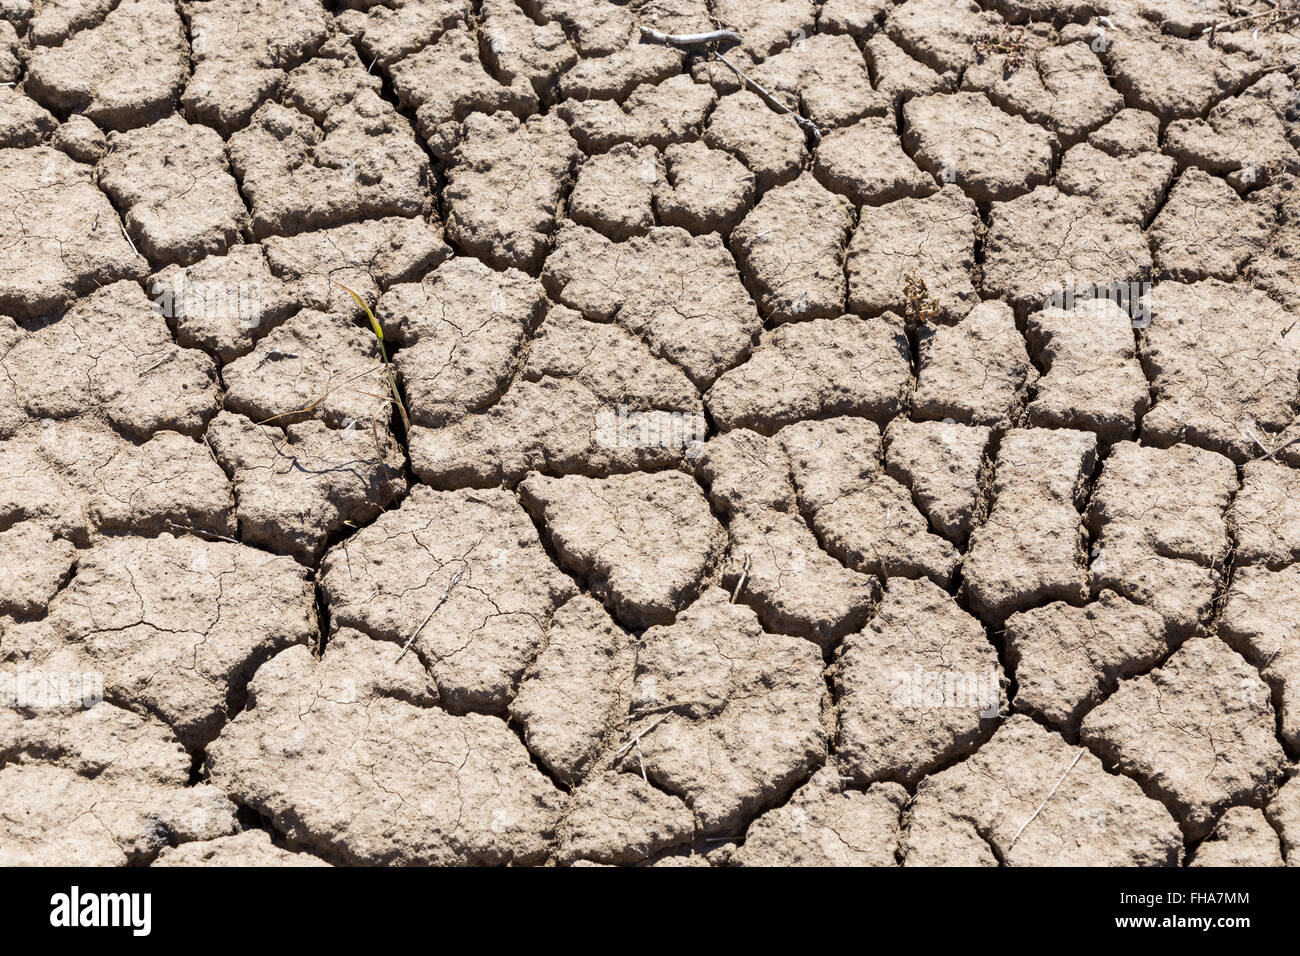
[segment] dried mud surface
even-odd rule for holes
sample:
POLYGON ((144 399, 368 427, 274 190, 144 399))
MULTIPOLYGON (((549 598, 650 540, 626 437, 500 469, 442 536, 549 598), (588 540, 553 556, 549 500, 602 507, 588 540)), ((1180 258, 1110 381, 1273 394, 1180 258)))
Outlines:
POLYGON ((0 865, 210 866, 433 865, 1300 865, 1300 337, 1300 25, 1205 29, 1265 4, 1170 0, 9 0, 0 4, 0 865), (742 41, 684 48, 643 37, 642 27, 675 34, 734 29, 742 41))

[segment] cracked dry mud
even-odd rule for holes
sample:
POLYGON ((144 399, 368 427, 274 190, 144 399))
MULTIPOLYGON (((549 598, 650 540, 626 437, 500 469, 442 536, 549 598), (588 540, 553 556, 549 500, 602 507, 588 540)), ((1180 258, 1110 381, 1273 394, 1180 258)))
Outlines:
POLYGON ((0 865, 209 866, 437 865, 1300 866, 1300 168, 1299 25, 1201 30, 1264 4, 1171 0, 282 0, 9 0, 0 4, 0 865), (652 42, 642 32, 738 31, 719 48, 652 42))

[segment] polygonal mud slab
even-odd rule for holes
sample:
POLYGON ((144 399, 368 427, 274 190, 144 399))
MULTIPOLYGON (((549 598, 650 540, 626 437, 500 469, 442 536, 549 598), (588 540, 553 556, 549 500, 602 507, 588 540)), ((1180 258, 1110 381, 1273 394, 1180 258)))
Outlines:
POLYGON ((466 25, 468 10, 454 0, 415 0, 415 2, 400 2, 390 6, 374 5, 343 9, 338 12, 338 24, 358 40, 359 47, 368 58, 386 67, 432 43, 448 31, 466 25))
POLYGON ((648 629, 638 652, 634 711, 664 716, 636 718, 629 732, 639 734, 639 746, 622 759, 630 771, 643 763, 646 774, 657 786, 681 796, 695 813, 702 834, 732 834, 759 809, 776 804, 825 759, 827 742, 821 714, 826 691, 819 650, 803 639, 764 633, 751 609, 729 603, 726 591, 710 587, 695 603, 678 615, 675 624, 648 629))
POLYGON ((717 235, 692 236, 681 228, 657 227, 624 243, 614 243, 592 230, 566 224, 560 226, 542 278, 553 298, 594 320, 613 321, 648 343, 654 353, 677 363, 700 389, 707 388, 721 372, 741 362, 750 352, 752 336, 762 327, 755 307, 736 273, 735 263, 717 235))
POLYGON ((1280 715, 1279 736, 1291 747, 1300 749, 1300 702, 1295 698, 1300 691, 1300 636, 1294 627, 1300 613, 1300 564, 1275 572, 1261 567, 1242 567, 1235 571, 1218 626, 1218 634, 1260 670, 1260 675, 1272 689, 1273 702, 1280 715))
MULTIPOLYGON (((1139 8, 1142 18, 1160 26, 1161 32, 1183 38, 1195 38, 1203 35, 1210 26, 1225 19, 1230 9, 1223 0, 1192 0, 1148 0, 1139 8)), ((1217 38, 1213 46, 1222 41, 1217 38)))
POLYGON ((28 68, 26 88, 39 102, 61 113, 78 112, 109 128, 125 129, 150 123, 168 113, 186 81, 188 53, 184 26, 176 6, 166 0, 121 0, 97 26, 76 33, 57 45, 37 45, 28 68))
POLYGON ((565 808, 564 817, 558 828, 556 857, 561 864, 573 864, 580 860, 609 865, 628 865, 643 862, 667 849, 689 843, 694 835, 694 816, 679 797, 659 791, 634 773, 607 772, 596 776, 574 792, 565 808))
POLYGON ((726 236, 753 205, 756 178, 741 162, 724 150, 710 148, 702 142, 669 145, 664 151, 665 177, 653 198, 655 212, 662 225, 682 227, 693 233, 716 232, 726 236))
POLYGON ((993 301, 978 304, 954 326, 921 325, 917 332, 919 367, 917 385, 913 399, 914 413, 918 418, 952 420, 968 425, 1005 426, 1016 420, 1037 377, 1010 307, 1001 302, 993 301))
POLYGON ((896 107, 901 103, 914 96, 926 95, 955 89, 959 77, 956 72, 938 73, 902 49, 883 32, 877 32, 863 44, 875 78, 877 91, 888 97, 896 107))
POLYGON ((762 313, 769 324, 795 320, 833 317, 844 313, 845 279, 842 265, 843 251, 854 221, 851 203, 827 190, 808 172, 791 183, 768 191, 732 233, 730 247, 762 313))
POLYGON ((139 249, 155 263, 191 263, 204 256, 222 253, 238 239, 248 216, 234 180, 228 171, 221 136, 207 127, 189 124, 174 114, 146 128, 112 136, 109 141, 110 151, 99 167, 99 184, 124 214, 124 223, 139 249))
POLYGON ((1008 663, 1014 670, 1018 686, 1015 703, 1071 734, 1077 730, 1082 716, 1114 689, 1120 680, 1154 665, 1171 649, 1164 621, 1158 614, 1108 590, 1102 590, 1097 601, 1080 608, 1061 601, 1014 614, 1004 624, 1008 663))
POLYGON ((48 421, 27 428, 0 444, 0 473, 6 478, 0 493, 0 525, 27 518, 39 520, 60 535, 82 544, 101 534, 119 532, 149 534, 164 531, 194 531, 231 537, 236 531, 231 492, 226 477, 203 444, 175 432, 161 431, 143 443, 135 444, 92 417, 65 422, 48 421))
POLYGON ((1112 219, 1132 221, 1145 226, 1164 200, 1176 169, 1176 161, 1155 151, 1113 157, 1088 143, 1080 143, 1065 154, 1055 180, 1055 187, 1065 194, 1084 196, 1094 201, 1102 212, 1112 219))
POLYGON ((1105 461, 1090 502, 1088 520, 1093 530, 1104 538, 1136 538, 1157 554, 1212 566, 1226 558, 1229 546, 1225 513, 1236 490, 1236 474, 1231 462, 1218 454, 1183 445, 1162 449, 1125 442, 1114 445, 1105 461))
POLYGON ((885 25, 888 36, 914 57, 939 72, 960 71, 976 60, 976 41, 987 34, 995 33, 1003 22, 994 12, 981 10, 975 0, 961 0, 955 3, 944 0, 908 0, 888 13, 885 25))
POLYGON ((905 865, 1007 865, 1174 866, 1182 860, 1183 836, 1174 820, 1160 803, 1145 796, 1134 781, 1106 773, 1100 761, 1084 748, 1075 748, 1025 715, 1015 715, 971 758, 921 781, 910 811, 910 824, 901 848, 905 865))
POLYGON ((578 592, 570 580, 553 565, 538 541, 536 530, 512 495, 502 490, 437 492, 417 484, 402 504, 330 550, 323 559, 318 577, 334 626, 353 628, 385 643, 383 653, 393 660, 409 640, 412 651, 429 669, 444 703, 459 710, 504 711, 524 670, 543 645, 554 610, 578 592))
POLYGON ((233 720, 207 749, 207 765, 212 783, 263 815, 293 848, 309 850, 336 862, 371 865, 531 863, 543 858, 562 804, 561 794, 532 764, 522 744, 499 718, 481 715, 453 716, 434 706, 437 692, 414 656, 394 668, 392 647, 347 630, 335 634, 318 662, 305 647, 289 649, 262 666, 249 688, 250 707, 233 720))
POLYGON ((280 427, 256 425, 242 416, 223 411, 210 425, 205 437, 222 468, 232 477, 239 526, 243 541, 293 556, 304 563, 315 564, 330 537, 346 527, 357 528, 366 524, 407 490, 402 451, 382 424, 335 430, 316 420, 280 427))
POLYGON ((1235 545, 1235 561, 1240 565, 1262 565, 1275 570, 1300 561, 1300 471, 1271 460, 1254 460, 1246 463, 1242 469, 1243 481, 1227 518, 1235 545))
POLYGON ((223 367, 226 389, 224 406, 256 422, 278 427, 317 418, 336 428, 370 428, 372 421, 382 423, 389 421, 389 373, 380 357, 380 344, 372 331, 339 314, 302 310, 257 342, 253 350, 223 367))
POLYGON ((453 254, 443 239, 441 224, 421 218, 386 217, 285 237, 275 237, 264 244, 268 263, 273 273, 285 282, 293 282, 294 293, 300 306, 366 320, 362 309, 349 293, 349 289, 372 307, 381 294, 394 283, 417 281, 453 254))
POLYGON ((604 746, 613 742, 612 735, 624 727, 632 690, 632 674, 635 657, 631 640, 597 601, 580 594, 555 611, 547 637, 547 644, 523 677, 508 712, 520 725, 524 742, 553 775, 569 785, 577 784, 588 774, 604 746))
POLYGON ((227 145, 230 163, 253 212, 250 227, 253 238, 296 233, 368 218, 421 215, 429 206, 429 159, 417 144, 406 121, 380 94, 381 80, 367 72, 351 46, 334 39, 321 48, 317 56, 288 73, 278 102, 269 100, 257 109, 247 127, 232 135, 227 145))
POLYGON ((121 279, 142 279, 149 266, 130 246, 117 215, 107 198, 92 183, 92 170, 75 162, 62 152, 45 146, 31 149, 0 150, 0 241, 5 267, 0 270, 0 312, 22 318, 48 314, 66 307, 75 297, 121 279))
POLYGON ((884 14, 892 8, 892 0, 827 0, 821 7, 818 18, 818 26, 820 30, 834 34, 848 34, 854 37, 863 37, 873 34, 883 19, 884 14))
POLYGON ((997 108, 981 93, 964 92, 912 98, 903 107, 903 145, 918 165, 942 181, 955 183, 975 201, 984 204, 1009 200, 1049 181, 1057 145, 1053 136, 1043 128, 997 108))
POLYGON ((1108 218, 1097 201, 1081 195, 1067 195, 1050 186, 1042 186, 1009 202, 994 204, 985 247, 985 293, 1007 298, 1018 308, 1034 310, 1043 308, 1053 296, 1069 290, 1131 283, 1151 272, 1151 255, 1140 227, 1134 222, 1108 218))
POLYGON ((824 647, 863 625, 881 590, 875 578, 848 568, 823 550, 803 516, 782 511, 748 508, 732 515, 728 525, 729 546, 722 574, 722 585, 755 610, 766 631, 803 636, 824 647))
POLYGON ((441 192, 449 237, 462 249, 499 269, 513 267, 536 273, 546 255, 562 195, 579 154, 577 145, 557 115, 535 116, 523 122, 506 111, 489 115, 473 114, 464 122, 459 143, 446 159, 446 185, 441 192))
POLYGON ((794 488, 784 450, 776 440, 745 429, 737 429, 713 437, 702 448, 696 460, 696 474, 704 485, 715 508, 729 516, 773 511, 792 512, 796 510, 794 488))
POLYGON ((1288 139, 1286 117, 1289 106, 1297 94, 1291 79, 1281 72, 1273 72, 1248 88, 1240 96, 1220 101, 1204 119, 1176 120, 1170 124, 1166 134, 1168 151, 1183 165, 1198 167, 1226 178, 1234 187, 1242 191, 1269 183, 1286 173, 1295 173, 1300 167, 1300 155, 1288 139))
POLYGON ((263 830, 246 830, 235 835, 188 843, 164 849, 151 865, 157 867, 322 867, 330 865, 307 853, 297 853, 284 850, 274 845, 269 834, 263 830))
POLYGON ((887 310, 902 311, 906 305, 908 278, 920 278, 936 305, 942 321, 952 322, 964 315, 979 300, 972 282, 976 238, 980 228, 977 207, 956 185, 948 185, 932 196, 920 199, 908 198, 879 207, 863 207, 847 253, 846 265, 849 310, 870 316, 887 310))
POLYGON ((972 751, 988 734, 1006 699, 997 654, 979 622, 957 606, 954 600, 932 582, 890 578, 878 612, 864 631, 847 637, 841 646, 834 672, 839 708, 839 722, 836 751, 846 773, 861 784, 887 779, 911 784, 962 754, 972 751))
POLYGON ((12 83, 21 78, 23 69, 22 63, 19 58, 19 40, 14 23, 6 20, 0 22, 0 82, 12 83))
POLYGON ((1103 65, 1087 43, 1075 42, 1054 46, 1036 43, 1030 38, 1027 44, 1022 41, 1018 51, 1003 53, 995 50, 978 58, 962 75, 962 89, 980 90, 999 108, 1047 128, 1066 146, 1077 142, 1105 123, 1125 105, 1123 99, 1111 85, 1103 65))
POLYGON ((498 273, 471 257, 457 257, 442 264, 419 283, 402 283, 389 288, 374 311, 389 337, 403 347, 393 359, 403 383, 411 420, 418 425, 437 426, 488 406, 502 395, 520 361, 524 343, 541 320, 546 298, 539 282, 512 268, 498 273))
POLYGON ((108 703, 89 701, 54 710, 7 711, 0 719, 0 782, 7 796, 0 813, 0 865, 120 866, 146 864, 170 845, 222 837, 237 831, 236 807, 217 790, 205 784, 189 787, 191 758, 163 722, 151 716, 141 716, 108 703))
POLYGON ((538 98, 531 85, 520 76, 508 84, 500 82, 485 70, 479 59, 477 36, 459 24, 439 36, 436 41, 391 64, 389 70, 394 90, 403 106, 415 109, 417 126, 436 154, 443 157, 454 145, 459 132, 457 124, 473 112, 491 113, 507 110, 522 118, 537 111, 538 98))
POLYGON ((11 148, 30 147, 38 144, 59 125, 55 117, 34 101, 11 86, 0 86, 0 148, 11 148))
POLYGON ((1149 231, 1156 266, 1161 276, 1190 282, 1209 277, 1230 281, 1236 277, 1247 260, 1262 249, 1272 230, 1271 212, 1266 205, 1242 201, 1228 184, 1200 169, 1190 167, 1178 178, 1149 231))
POLYGON ((1089 136, 1088 144, 1114 157, 1130 157, 1145 153, 1159 153, 1159 119, 1153 115, 1140 109, 1126 108, 1119 112, 1105 125, 1089 136))
POLYGON ((763 334, 748 362, 722 374, 705 395, 709 412, 720 429, 745 428, 769 434, 787 424, 807 418, 851 414, 883 421, 891 418, 906 405, 911 384, 910 349, 900 320, 891 314, 865 320, 852 316, 788 323, 763 334))
POLYGON ((748 828, 743 846, 736 852, 735 861, 741 866, 893 866, 901 834, 901 815, 908 793, 896 783, 878 783, 863 791, 846 789, 835 765, 829 763, 796 792, 788 803, 759 817, 748 828))
MULTIPOLYGON (((436 429, 415 424, 408 437, 413 468, 424 480, 439 487, 488 486, 515 482, 534 469, 594 476, 675 465, 695 454, 708 429, 698 392, 680 368, 656 356, 636 338, 614 324, 587 321, 563 306, 551 306, 512 384, 499 400, 479 413, 465 414, 436 429)), ((430 397, 449 404, 487 395, 495 382, 521 359, 512 349, 519 333, 520 316, 532 293, 526 289, 518 307, 506 299, 496 307, 506 313, 476 326, 470 338, 447 340, 448 354, 435 379, 407 378, 414 420, 419 423, 447 406, 429 403, 430 397)), ((423 375, 434 363, 415 362, 426 346, 421 342, 397 354, 404 376, 423 375)), ((437 358, 443 332, 439 329, 432 355, 437 358)), ((479 305, 461 315, 478 315, 479 305)))
POLYGON ((1095 466, 1097 441, 1093 433, 1059 429, 1014 429, 1003 438, 996 461, 992 504, 986 523, 973 531, 963 567, 964 589, 974 610, 984 619, 998 624, 1010 614, 1049 599, 1082 602, 1088 588, 1079 511, 1086 483, 1095 466))
POLYGON ((284 82, 286 71, 297 67, 317 51, 328 36, 329 16, 318 0, 286 0, 270 7, 253 0, 215 0, 184 5, 183 13, 188 22, 193 73, 181 98, 188 115, 227 136, 245 126, 260 103, 276 94, 284 82))
POLYGON ((77 416, 100 414, 118 429, 141 440, 165 428, 196 436, 217 409, 216 363, 198 350, 176 347, 161 316, 155 312, 137 283, 124 281, 110 284, 79 300, 62 318, 21 335, 11 324, 10 339, 0 361, 0 437, 10 435, 37 418, 50 425, 77 416))
POLYGON ((521 498, 537 522, 541 524, 562 565, 585 580, 590 591, 610 605, 615 616, 634 629, 668 623, 703 590, 720 556, 725 536, 696 482, 681 472, 668 471, 649 474, 641 472, 598 479, 570 476, 559 479, 533 474, 520 485, 521 498))
POLYGON ((103 132, 90 120, 79 114, 72 114, 54 133, 50 140, 50 144, 63 151, 80 163, 91 164, 97 163, 107 151, 107 140, 103 132))
POLYGON ((986 465, 993 430, 982 426, 966 426, 951 422, 912 422, 900 416, 890 423, 885 434, 885 466, 888 474, 909 489, 918 506, 936 530, 958 544, 964 542, 982 507, 981 475, 986 465))
POLYGON ((69 541, 57 537, 40 521, 22 521, 0 532, 0 614, 16 617, 28 617, 43 613, 50 599, 66 581, 75 561, 76 550, 69 541))
POLYGON ((812 0, 778 0, 758 6, 743 0, 719 0, 712 9, 719 22, 741 33, 745 40, 741 47, 741 51, 760 58, 770 56, 778 50, 787 46, 795 39, 812 32, 816 12, 812 0))
POLYGON ((861 572, 886 576, 929 577, 944 588, 950 584, 958 559, 957 551, 948 540, 929 532, 926 520, 917 509, 905 487, 881 472, 879 431, 874 423, 854 418, 836 418, 819 421, 801 422, 782 430, 780 437, 791 464, 800 512, 807 516, 823 547, 847 566, 861 572))
POLYGON ((926 197, 938 190, 934 177, 924 172, 902 148, 893 119, 883 117, 868 117, 853 125, 830 133, 816 146, 814 171, 817 177, 827 188, 846 196, 859 205, 880 205, 908 197, 926 197))
POLYGON ((1131 313, 1113 301, 1105 298, 1076 302, 1073 309, 1049 308, 1028 316, 1028 341, 1040 367, 1044 368, 1027 409, 1030 424, 1037 427, 1062 427, 1094 431, 1103 442, 1131 438, 1139 422, 1150 406, 1149 386, 1137 358, 1131 313))
POLYGON ((709 147, 731 153, 754 174, 760 192, 791 181, 799 175, 807 154, 806 137, 793 116, 774 111, 754 93, 744 90, 722 97, 710 115, 703 139, 709 147))
MULTIPOLYGON (((644 84, 657 84, 679 73, 683 65, 683 52, 675 48, 652 44, 637 44, 612 51, 607 55, 583 57, 560 78, 557 89, 558 97, 580 100, 595 99, 623 100, 637 87, 644 84)), ((611 4, 604 9, 614 9, 611 4)))
POLYGON ((163 534, 153 539, 118 537, 103 540, 81 555, 72 581, 54 597, 44 620, 12 626, 5 633, 3 665, 50 672, 100 675, 105 699, 118 706, 160 717, 189 749, 198 748, 214 737, 231 712, 238 708, 246 683, 261 662, 287 646, 314 641, 317 631, 313 593, 304 569, 289 558, 271 555, 243 545, 163 534))
POLYGON ((1124 97, 1127 104, 1156 114, 1163 123, 1182 118, 1204 116, 1221 97, 1237 92, 1259 75, 1260 67, 1241 57, 1218 49, 1204 42, 1196 42, 1153 32, 1111 31, 1103 55, 1107 62, 1116 87, 1124 97), (1161 63, 1161 69, 1152 69, 1152 63, 1161 63))
POLYGON ((229 248, 225 254, 209 256, 187 267, 171 265, 152 276, 146 285, 156 308, 166 318, 179 344, 188 348, 201 348, 213 354, 222 362, 228 362, 251 350, 253 343, 298 309, 297 286, 271 273, 264 247, 259 244, 239 244, 229 248))
POLYGON ((1251 433, 1261 438, 1284 431, 1300 411, 1300 336, 1284 334, 1296 326, 1298 315, 1254 289, 1210 279, 1192 284, 1161 282, 1148 296, 1151 321, 1141 352, 1144 368, 1152 383, 1154 406, 1142 422, 1142 440, 1161 446, 1184 442, 1216 451, 1240 462, 1263 453, 1251 433))
POLYGON ((788 48, 762 61, 751 71, 752 78, 779 102, 805 116, 823 130, 847 126, 867 116, 886 116, 890 111, 890 103, 887 97, 872 89, 864 57, 854 41, 850 37, 819 34, 805 37, 800 33, 793 33, 793 42, 788 48))
MULTIPOLYGON (((503 82, 514 85, 521 77, 531 85, 539 97, 545 97, 554 86, 558 76, 577 62, 578 56, 568 41, 560 22, 535 22, 515 0, 485 0, 481 8, 483 17, 480 35, 483 41, 482 54, 486 67, 503 82)), ((446 9, 440 3, 435 9, 446 9)))
POLYGON ((1152 673, 1123 682, 1117 691, 1083 718, 1080 739, 1123 773, 1141 783, 1145 791, 1166 804, 1192 840, 1207 835, 1216 816, 1230 804, 1245 803, 1262 807, 1272 795, 1286 757, 1274 734, 1276 720, 1266 687, 1254 668, 1216 637, 1193 637, 1152 673))
POLYGON ((640 84, 621 104, 610 100, 567 100, 557 108, 557 114, 569 124, 573 137, 587 154, 603 152, 622 142, 639 146, 651 145, 661 149, 670 144, 698 138, 705 120, 714 106, 716 95, 711 87, 694 82, 689 76, 677 75, 657 84, 640 84))
MULTIPOLYGON (((588 158, 582 163, 568 201, 568 216, 575 222, 596 230, 618 242, 645 232, 655 224, 654 197, 663 188, 664 172, 655 148, 647 146, 637 148, 627 144, 619 144, 608 152, 588 158)), ((682 221, 668 224, 687 227, 682 221)))
POLYGON ((1300 292, 1300 270, 1296 266, 1296 260, 1300 258, 1300 198, 1289 183, 1279 183, 1261 190, 1253 196, 1254 201, 1269 204, 1275 217, 1276 228, 1263 250, 1247 264, 1244 275, 1254 287, 1283 303, 1295 301, 1300 292))
POLYGON ((1253 807, 1232 807, 1216 822, 1209 836, 1200 844, 1188 865, 1194 867, 1263 867, 1284 865, 1279 837, 1260 810, 1253 807))
POLYGON ((1276 795, 1266 808, 1266 817, 1281 836, 1282 847, 1288 865, 1293 866, 1300 864, 1300 782, 1296 776, 1292 776, 1278 791, 1276 795))
POLYGON ((1164 450, 1122 441, 1114 446, 1105 461, 1088 507, 1087 522, 1095 540, 1092 567, 1095 588, 1109 588, 1160 613, 1174 633, 1185 634, 1210 615, 1222 564, 1228 553, 1229 543, 1224 515, 1236 489, 1236 474, 1231 462, 1220 455, 1182 444, 1164 450))
MULTIPOLYGON (((636 17, 631 9, 617 4, 596 4, 576 3, 571 0, 528 0, 526 7, 542 22, 556 21, 563 25, 567 34, 573 37, 576 48, 585 58, 618 52, 631 46, 634 50, 640 38, 636 17)), ((691 7, 676 12, 654 8, 645 11, 646 22, 665 31, 679 27, 692 26, 702 30, 704 26, 699 23, 679 23, 677 18, 689 19, 691 7)))

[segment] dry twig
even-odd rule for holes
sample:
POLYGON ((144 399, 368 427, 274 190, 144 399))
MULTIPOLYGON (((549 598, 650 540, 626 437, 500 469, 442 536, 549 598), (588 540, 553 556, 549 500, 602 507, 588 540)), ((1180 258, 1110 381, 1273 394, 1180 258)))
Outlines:
POLYGON ((405 643, 401 652, 394 662, 395 666, 406 655, 418 635, 433 615, 445 602, 450 592, 462 576, 463 570, 458 570, 449 583, 433 607, 423 620, 413 631, 405 643))
POLYGON ((664 714, 634 736, 620 747, 613 755, 614 760, 618 759, 631 748, 635 746, 639 748, 640 739, 654 729, 671 715, 669 714, 664 714))
POLYGON ((1007 847, 1008 853, 1029 824, 1037 817, 1068 774, 1082 757, 1085 748, 1081 746, 1074 759, 1030 817, 1019 828, 1007 847))
POLYGON ((743 587, 747 580, 750 567, 750 556, 746 554, 743 565, 741 574, 734 589, 730 603, 736 603, 743 587))
POLYGON ((740 35, 734 31, 722 29, 696 34, 670 34, 645 26, 641 26, 641 33, 644 38, 671 45, 680 46, 694 46, 703 45, 714 42, 727 41, 739 43, 742 39, 740 35))

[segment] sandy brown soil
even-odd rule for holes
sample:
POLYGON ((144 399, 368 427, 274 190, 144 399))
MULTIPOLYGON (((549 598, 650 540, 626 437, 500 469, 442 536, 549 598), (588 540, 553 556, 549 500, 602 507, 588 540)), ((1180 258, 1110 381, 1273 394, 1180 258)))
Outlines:
POLYGON ((0 865, 459 864, 648 865, 1300 865, 1300 155, 1300 7, 1210 0, 0 0, 0 865), (718 30, 737 38, 685 45, 657 37, 718 30))

